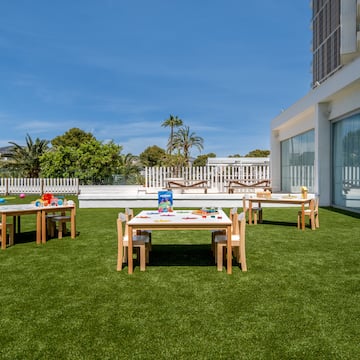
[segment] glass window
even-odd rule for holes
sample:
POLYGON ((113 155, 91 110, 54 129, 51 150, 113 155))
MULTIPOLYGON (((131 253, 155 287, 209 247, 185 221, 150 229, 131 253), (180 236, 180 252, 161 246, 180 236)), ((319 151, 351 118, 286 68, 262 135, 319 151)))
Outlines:
POLYGON ((281 179, 282 183, 281 185, 282 191, 294 193, 299 192, 302 186, 306 186, 310 192, 314 192, 314 163, 315 147, 314 143, 315 135, 314 129, 307 132, 296 136, 281 142, 281 179))
POLYGON ((360 114, 357 114, 333 124, 333 199, 334 205, 349 208, 360 209, 360 114))

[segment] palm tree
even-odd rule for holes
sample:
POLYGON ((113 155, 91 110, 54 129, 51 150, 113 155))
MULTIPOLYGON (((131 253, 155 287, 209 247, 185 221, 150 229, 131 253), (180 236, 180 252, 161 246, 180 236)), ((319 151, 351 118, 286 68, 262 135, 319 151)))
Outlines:
POLYGON ((122 175, 123 175, 125 182, 125 183, 132 182, 140 173, 141 167, 140 169, 139 161, 138 157, 129 153, 127 154, 121 154, 120 157, 121 166, 120 170, 122 175))
POLYGON ((48 147, 49 141, 36 138, 35 143, 32 139, 28 133, 26 136, 26 146, 21 146, 14 142, 8 142, 13 145, 6 156, 11 159, 8 165, 10 167, 17 170, 19 175, 17 176, 22 176, 32 178, 39 178, 41 169, 40 162, 40 158, 44 153, 48 151, 48 147))
POLYGON ((184 157, 188 165, 189 164, 190 156, 190 151, 192 147, 196 147, 200 152, 203 148, 203 143, 204 141, 202 137, 196 136, 194 132, 190 132, 189 126, 184 126, 179 129, 174 135, 173 142, 173 148, 178 150, 179 152, 182 151, 184 157))
POLYGON ((178 116, 174 116, 170 114, 169 118, 164 121, 161 126, 164 127, 169 127, 171 128, 169 140, 168 145, 168 151, 171 155, 171 152, 173 148, 174 128, 174 127, 178 127, 183 125, 183 123, 182 119, 178 118, 178 116))

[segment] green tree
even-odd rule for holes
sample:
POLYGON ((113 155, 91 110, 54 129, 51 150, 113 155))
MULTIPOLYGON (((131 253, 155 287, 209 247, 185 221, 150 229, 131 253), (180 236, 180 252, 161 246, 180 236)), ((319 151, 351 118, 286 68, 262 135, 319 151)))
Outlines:
POLYGON ((263 150, 257 149, 250 151, 247 155, 246 153, 245 157, 268 157, 270 155, 270 151, 268 150, 263 150))
POLYGON ((75 147, 65 146, 60 145, 60 146, 55 148, 51 148, 48 152, 42 155, 40 159, 42 169, 42 175, 47 178, 71 178, 76 176, 78 169, 78 163, 79 155, 78 151, 75 147))
POLYGON ((189 164, 191 148, 196 147, 200 152, 203 148, 203 143, 204 141, 202 137, 196 136, 194 132, 190 132, 189 126, 184 126, 179 129, 174 135, 173 142, 173 148, 178 150, 184 157, 187 164, 189 164))
POLYGON ((174 116, 170 114, 169 118, 164 121, 161 126, 164 127, 170 127, 170 135, 168 143, 168 153, 171 154, 173 149, 174 129, 176 127, 182 126, 184 124, 183 123, 182 119, 178 118, 178 116, 174 116))
POLYGON ((147 167, 160 166, 163 164, 166 153, 165 150, 155 145, 148 147, 141 153, 139 157, 142 164, 147 167))
POLYGON ((108 179, 112 177, 112 175, 118 173, 121 169, 122 164, 120 155, 122 148, 121 146, 117 145, 112 141, 105 144, 95 139, 81 144, 79 148, 79 167, 78 178, 84 180, 84 182, 97 184, 102 183, 104 179, 108 179))
POLYGON ((40 176, 41 171, 41 167, 40 160, 41 156, 47 152, 49 148, 48 146, 49 142, 48 140, 41 140, 37 137, 34 142, 28 133, 26 136, 26 145, 24 146, 18 144, 14 142, 9 142, 12 146, 9 151, 5 156, 10 159, 6 164, 6 168, 11 170, 20 177, 37 178, 40 176))
POLYGON ((207 153, 209 154, 200 155, 194 160, 193 165, 194 166, 206 166, 208 158, 215 158, 216 156, 216 154, 214 153, 207 153))
POLYGON ((41 158, 41 162, 44 176, 49 177, 77 177, 82 184, 93 184, 102 183, 104 179, 109 179, 115 174, 121 173, 122 166, 121 153, 122 147, 112 142, 104 144, 94 138, 90 140, 82 143, 77 146, 65 146, 61 145, 55 147, 50 151, 44 154, 41 158))
MULTIPOLYGON (((164 160, 164 166, 173 167, 177 168, 187 166, 188 164, 188 162, 184 155, 180 154, 166 154, 164 160)), ((171 176, 177 177, 177 170, 176 173, 171 176)))
POLYGON ((62 135, 60 135, 51 140, 52 147, 56 147, 61 145, 64 146, 72 146, 77 147, 84 143, 88 141, 94 140, 95 138, 92 133, 88 133, 78 128, 71 128, 62 135))

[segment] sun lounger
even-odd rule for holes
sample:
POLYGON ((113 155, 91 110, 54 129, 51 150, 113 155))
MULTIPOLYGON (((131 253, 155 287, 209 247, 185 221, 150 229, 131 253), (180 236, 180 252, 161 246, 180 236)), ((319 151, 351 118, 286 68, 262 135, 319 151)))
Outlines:
POLYGON ((228 188, 228 193, 234 193, 235 189, 244 192, 251 192, 249 191, 255 192, 258 190, 266 191, 267 190, 271 192, 273 190, 270 186, 270 182, 269 180, 265 180, 259 181, 254 183, 248 182, 245 180, 230 180, 227 186, 228 188))
POLYGON ((167 189, 170 190, 177 189, 181 189, 183 193, 185 189, 190 189, 199 188, 204 190, 204 193, 207 193, 208 185, 208 181, 206 180, 198 180, 200 181, 194 180, 179 180, 175 181, 170 179, 167 183, 167 189))

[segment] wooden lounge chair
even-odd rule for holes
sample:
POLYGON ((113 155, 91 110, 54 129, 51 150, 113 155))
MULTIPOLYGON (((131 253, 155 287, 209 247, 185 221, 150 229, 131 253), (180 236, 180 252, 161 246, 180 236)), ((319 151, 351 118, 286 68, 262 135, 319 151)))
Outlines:
POLYGON ((181 180, 174 181, 172 180, 167 182, 167 189, 170 190, 174 189, 178 189, 180 188, 183 193, 185 189, 190 189, 199 188, 204 190, 204 193, 207 193, 208 185, 207 187, 208 181, 206 180, 198 180, 191 181, 193 180, 189 180, 179 181, 181 180))
POLYGON ((238 189, 247 192, 251 191, 255 191, 256 189, 260 189, 264 191, 267 190, 271 192, 273 190, 270 186, 270 181, 268 180, 263 180, 251 183, 246 180, 230 180, 228 186, 228 192, 233 194, 236 189, 238 189))

